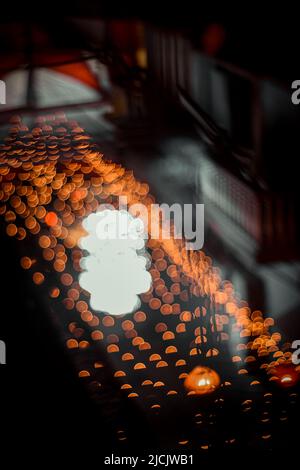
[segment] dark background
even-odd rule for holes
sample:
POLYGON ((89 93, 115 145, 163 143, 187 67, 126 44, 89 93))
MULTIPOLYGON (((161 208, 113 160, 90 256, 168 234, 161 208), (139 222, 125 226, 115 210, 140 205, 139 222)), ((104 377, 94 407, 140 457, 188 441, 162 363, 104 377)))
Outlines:
MULTIPOLYGON (((73 365, 66 353, 50 316, 44 314, 43 300, 39 298, 19 264, 20 252, 17 243, 6 237, 3 225, 1 229, 2 259, 0 338, 7 342, 7 366, 0 366, 1 390, 5 390, 0 409, 1 422, 5 415, 4 437, 8 437, 11 445, 10 460, 28 453, 31 459, 43 449, 45 462, 61 449, 70 461, 84 456, 87 460, 96 455, 100 457, 99 441, 104 455, 114 450, 109 430, 101 426, 101 411, 90 402, 86 391, 77 380, 73 365)), ((75 1, 70 4, 56 2, 37 4, 31 11, 27 5, 13 5, 1 20, 0 39, 0 51, 7 57, 23 52, 23 37, 19 30, 20 21, 23 26, 35 24, 48 33, 54 47, 79 48, 86 45, 86 37, 69 24, 68 17, 89 19, 99 15, 107 20, 140 18, 149 24, 167 31, 183 31, 196 47, 202 47, 200 39, 207 26, 212 23, 221 24, 225 33, 225 40, 215 55, 221 60, 235 65, 261 77, 268 76, 289 88, 290 82, 300 77, 297 46, 298 36, 297 15, 290 9, 270 6, 267 12, 263 14, 261 7, 242 5, 243 12, 237 12, 236 7, 231 11, 222 12, 216 4, 210 5, 209 11, 200 4, 197 8, 190 2, 167 6, 135 2, 121 6, 116 3, 75 1)), ((255 176, 263 179, 273 189, 284 174, 284 184, 293 191, 294 199, 298 197, 298 177, 296 157, 299 150, 298 116, 288 120, 282 119, 266 133, 265 147, 267 156, 255 176), (279 158, 283 151, 290 153, 284 168, 279 158), (280 134, 279 140, 273 145, 273 135, 280 134)), ((281 320, 286 332, 300 331, 297 311, 281 320)), ((189 118, 180 116, 173 118, 172 125, 176 128, 189 127, 189 118)), ((231 138, 247 142, 247 128, 237 129, 231 138)), ((239 260, 226 257, 221 249, 220 258, 224 264, 236 266, 239 260)), ((293 451, 297 444, 295 436, 292 432, 288 447, 293 451)), ((294 263, 299 257, 296 249, 288 258, 288 263, 294 263)), ((236 91, 236 84, 233 79, 231 86, 236 91)), ((216 249, 212 242, 210 250, 216 249)), ((129 420, 131 410, 127 410, 129 420)), ((102 466, 99 460, 95 465, 102 466)), ((143 173, 143 168, 136 170, 143 173)))

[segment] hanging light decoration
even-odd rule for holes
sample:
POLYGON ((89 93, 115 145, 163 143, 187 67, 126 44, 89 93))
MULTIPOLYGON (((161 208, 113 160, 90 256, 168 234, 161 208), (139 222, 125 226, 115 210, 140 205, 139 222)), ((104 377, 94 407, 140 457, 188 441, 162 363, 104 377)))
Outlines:
POLYGON ((208 394, 214 392, 219 386, 221 381, 219 376, 217 372, 212 369, 208 367, 202 366, 198 366, 192 370, 188 375, 185 380, 184 384, 186 389, 200 395, 208 394))

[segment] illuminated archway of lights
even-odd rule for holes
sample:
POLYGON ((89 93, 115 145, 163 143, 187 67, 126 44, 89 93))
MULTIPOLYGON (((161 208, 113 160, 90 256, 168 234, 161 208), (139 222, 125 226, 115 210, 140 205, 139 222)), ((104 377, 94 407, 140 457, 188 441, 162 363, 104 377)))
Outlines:
MULTIPOLYGON (((151 411, 158 413, 164 402, 178 396, 182 402, 197 394, 192 389, 185 390, 183 383, 193 368, 204 363, 222 376, 219 359, 229 339, 234 350, 230 359, 234 365, 234 376, 222 377, 217 400, 226 400, 226 390, 231 387, 234 380, 246 383, 249 390, 259 390, 262 379, 288 386, 297 382, 299 369, 292 366, 290 344, 282 342, 280 333, 275 330, 273 317, 265 316, 260 310, 251 311, 247 302, 238 298, 230 281, 222 280, 218 268, 214 267, 211 259, 202 251, 187 252, 184 241, 172 238, 154 240, 149 236, 146 247, 151 256, 151 266, 148 270, 152 284, 148 290, 140 295, 142 303, 138 310, 125 317, 109 315, 110 305, 99 311, 91 307, 90 301, 94 296, 80 285, 79 274, 84 275, 81 263, 83 252, 79 242, 86 234, 85 226, 104 202, 116 207, 118 196, 126 196, 129 210, 131 205, 141 203, 149 209, 155 201, 147 184, 137 181, 132 171, 104 159, 91 139, 75 121, 68 121, 64 115, 39 117, 31 130, 16 117, 7 137, 0 146, 0 213, 5 219, 7 235, 20 241, 27 251, 21 259, 21 266, 31 273, 32 279, 52 300, 57 321, 61 321, 67 347, 74 356, 82 352, 81 359, 78 363, 78 376, 87 383, 94 398, 104 387, 106 365, 100 360, 91 360, 84 350, 91 349, 96 357, 100 348, 106 350, 111 360, 114 379, 119 382, 120 391, 130 399, 144 399, 151 411), (31 243, 22 243, 27 237, 31 243), (65 316, 59 310, 62 305, 65 316)), ((244 398, 241 404, 245 413, 253 406, 252 400, 244 398)), ((270 390, 261 397, 267 404, 274 391, 270 390)), ((199 419, 198 402, 194 404, 195 418, 199 419)), ((269 432, 261 436, 266 441, 272 436, 269 432)), ((145 277, 145 283, 136 292, 143 291, 148 281, 145 277)), ((181 438, 178 443, 183 446, 189 441, 181 438)), ((286 397, 292 400, 297 393, 292 393, 286 397)), ((228 445, 235 441, 229 438, 228 445)))
POLYGON ((81 260, 81 267, 85 270, 79 277, 79 283, 82 288, 91 293, 90 306, 96 311, 102 311, 115 315, 126 314, 138 309, 141 304, 138 294, 145 293, 150 289, 152 279, 150 274, 146 269, 151 263, 145 249, 144 230, 144 225, 141 219, 135 218, 126 210, 111 210, 107 209, 90 215, 82 223, 83 227, 89 234, 81 239, 79 244, 81 248, 86 250, 91 254, 81 260))

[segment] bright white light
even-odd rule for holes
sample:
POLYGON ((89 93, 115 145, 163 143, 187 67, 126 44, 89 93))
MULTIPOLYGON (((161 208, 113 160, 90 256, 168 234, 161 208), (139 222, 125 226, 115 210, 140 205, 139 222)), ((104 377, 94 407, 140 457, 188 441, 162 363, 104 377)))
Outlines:
POLYGON ((209 379, 207 379, 203 378, 198 381, 198 386, 203 386, 210 385, 210 383, 209 379))
POLYGON ((102 311, 114 315, 129 313, 139 308, 141 303, 138 294, 146 292, 150 289, 152 279, 150 274, 147 270, 151 264, 151 259, 145 247, 145 236, 143 221, 134 217, 125 210, 107 210, 91 214, 84 220, 82 225, 89 234, 80 240, 80 247, 88 251, 90 255, 83 258, 81 264, 84 271, 79 278, 79 285, 91 294, 90 303, 91 308, 97 311, 102 311))
POLYGON ((281 380, 282 383, 289 382, 293 381, 292 380, 292 377, 287 375, 285 376, 283 376, 281 380))

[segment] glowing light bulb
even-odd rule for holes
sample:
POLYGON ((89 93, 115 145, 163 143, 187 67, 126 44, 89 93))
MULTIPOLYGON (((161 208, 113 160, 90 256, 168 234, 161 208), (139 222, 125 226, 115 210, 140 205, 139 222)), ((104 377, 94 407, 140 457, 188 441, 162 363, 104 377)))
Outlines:
POLYGON ((280 364, 271 369, 271 370, 273 377, 278 385, 284 388, 288 388, 293 386, 296 385, 300 378, 300 376, 298 372, 295 367, 291 364, 280 364))
POLYGON ((200 395, 209 394, 216 390, 219 386, 221 381, 219 375, 215 371, 208 367, 198 366, 191 371, 186 378, 184 384, 186 389, 200 395))
POLYGON ((141 304, 139 294, 146 292, 150 289, 152 279, 150 274, 146 269, 150 267, 151 259, 145 247, 145 235, 143 220, 134 217, 125 210, 111 210, 107 209, 90 215, 81 223, 89 235, 82 238, 79 243, 82 248, 88 251, 89 255, 82 259, 81 266, 85 271, 79 276, 79 284, 86 290, 91 293, 90 304, 92 309, 109 313, 115 315, 129 313, 139 308, 141 304))
POLYGON ((281 379, 282 384, 283 383, 292 382, 292 380, 293 380, 291 376, 287 375, 285 377, 284 375, 281 379))
POLYGON ((202 387, 201 386, 209 385, 209 380, 204 378, 202 380, 201 378, 198 382, 198 386, 202 387))

